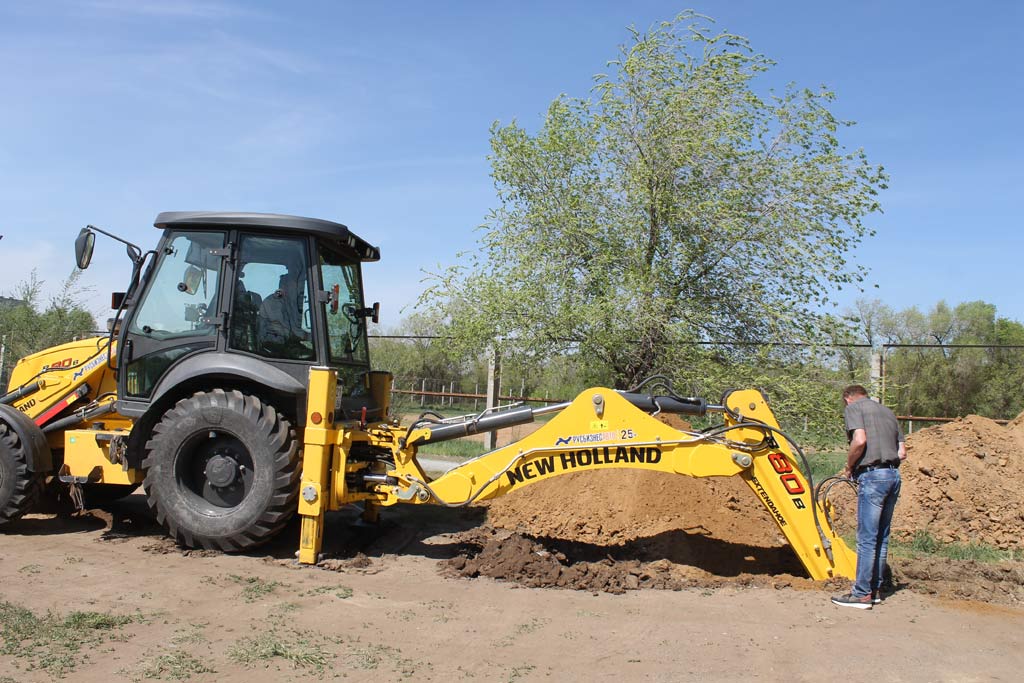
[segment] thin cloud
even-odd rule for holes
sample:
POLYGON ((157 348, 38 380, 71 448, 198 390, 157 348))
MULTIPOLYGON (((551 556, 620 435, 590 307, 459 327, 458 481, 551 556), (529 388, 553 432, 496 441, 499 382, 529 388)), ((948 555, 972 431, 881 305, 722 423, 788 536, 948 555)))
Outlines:
POLYGON ((193 1, 173 2, 162 2, 158 0, 88 0, 79 4, 83 8, 112 13, 124 16, 172 17, 187 19, 217 20, 247 16, 261 16, 249 8, 230 3, 193 1))

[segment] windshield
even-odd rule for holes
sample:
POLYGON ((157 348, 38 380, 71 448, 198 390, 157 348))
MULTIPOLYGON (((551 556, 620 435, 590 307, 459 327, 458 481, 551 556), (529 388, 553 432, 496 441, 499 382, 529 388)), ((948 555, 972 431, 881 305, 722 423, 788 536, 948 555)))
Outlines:
POLYGON ((360 314, 363 307, 361 277, 359 264, 321 246, 320 253, 321 278, 325 289, 332 293, 337 286, 337 307, 333 303, 327 307, 327 327, 329 342, 329 355, 332 362, 357 364, 365 366, 369 364, 366 339, 366 318, 360 314))
POLYGON ((160 339, 176 337, 214 335, 215 327, 207 318, 216 314, 218 288, 222 262, 222 257, 210 254, 210 250, 224 247, 224 232, 183 232, 173 234, 161 254, 153 276, 129 328, 132 332, 160 339))

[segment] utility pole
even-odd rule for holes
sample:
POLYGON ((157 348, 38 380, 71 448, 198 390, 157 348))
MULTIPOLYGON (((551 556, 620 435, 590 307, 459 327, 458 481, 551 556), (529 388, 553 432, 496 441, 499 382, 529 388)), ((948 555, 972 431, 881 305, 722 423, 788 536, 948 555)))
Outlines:
POLYGON ((871 354, 870 379, 870 391, 877 399, 880 404, 885 402, 884 392, 883 357, 883 349, 878 350, 872 349, 871 354))
MULTIPOLYGON (((487 392, 486 409, 492 409, 497 407, 498 403, 500 380, 499 359, 497 349, 493 348, 488 360, 487 392)), ((496 449, 496 431, 490 431, 485 434, 484 447, 488 451, 496 449)))

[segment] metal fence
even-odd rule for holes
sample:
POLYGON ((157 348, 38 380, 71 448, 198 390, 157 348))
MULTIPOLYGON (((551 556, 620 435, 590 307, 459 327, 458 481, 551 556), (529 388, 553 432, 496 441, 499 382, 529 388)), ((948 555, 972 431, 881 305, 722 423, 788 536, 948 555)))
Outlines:
MULTIPOLYGON (((1021 357, 1020 365, 1024 369, 1024 345, 938 344, 909 344, 887 343, 874 348, 866 344, 845 344, 822 347, 837 353, 853 351, 863 355, 864 365, 857 371, 835 381, 836 388, 845 383, 861 383, 867 385, 872 394, 895 410, 908 433, 928 426, 952 421, 971 413, 981 414, 1003 425, 1024 409, 1024 400, 1020 405, 1012 404, 1000 411, 963 410, 931 415, 909 411, 899 403, 900 389, 906 378, 894 374, 893 354, 910 350, 925 353, 940 353, 952 363, 956 361, 956 354, 972 349, 976 352, 1012 353, 1021 357)), ((486 407, 487 387, 480 382, 467 383, 460 377, 439 378, 397 377, 395 387, 396 399, 411 409, 444 408, 467 412, 478 412, 486 407)), ((524 379, 516 386, 500 385, 491 392, 498 397, 497 403, 521 402, 542 404, 569 401, 572 396, 530 395, 524 379)), ((389 335, 378 337, 399 340, 432 340, 444 337, 389 335)), ((790 343, 768 344, 764 345, 795 346, 790 343)), ((956 392, 956 387, 948 387, 947 392, 956 392)))

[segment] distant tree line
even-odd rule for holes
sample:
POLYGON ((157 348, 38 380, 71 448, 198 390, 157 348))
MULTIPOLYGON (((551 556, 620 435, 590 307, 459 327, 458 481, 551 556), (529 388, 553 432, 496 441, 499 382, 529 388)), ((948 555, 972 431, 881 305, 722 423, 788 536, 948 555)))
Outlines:
MULTIPOLYGON (((834 322, 832 339, 820 344, 773 343, 767 339, 761 344, 684 344, 662 350, 663 360, 651 372, 665 376, 677 392, 717 401, 725 389, 755 387, 764 390, 784 428, 796 430, 802 437, 829 443, 842 438, 840 392, 847 383, 871 384, 873 356, 884 354, 885 402, 900 414, 935 417, 955 417, 974 413, 996 418, 1012 418, 1024 409, 1024 347, 1024 327, 1021 323, 997 315, 995 305, 971 301, 952 307, 941 301, 925 313, 914 307, 898 311, 876 300, 862 300, 834 322)), ((389 370, 399 378, 398 389, 415 389, 424 377, 466 393, 485 386, 488 349, 465 353, 451 343, 451 331, 430 315, 416 314, 386 333, 408 339, 378 338, 370 340, 374 368, 389 370)), ((506 394, 570 399, 589 386, 614 386, 615 369, 579 349, 553 349, 548 358, 512 356, 500 364, 506 394)))
MULTIPOLYGON (((861 300, 846 319, 854 333, 849 337, 869 344, 875 349, 884 351, 885 399, 901 413, 922 416, 960 416, 973 413, 996 418, 1012 418, 1024 409, 1024 341, 1024 324, 998 315, 994 305, 982 301, 966 302, 952 307, 942 300, 925 313, 915 307, 897 311, 877 300, 861 300)), ((862 375, 867 362, 865 350, 847 351, 844 358, 849 376, 862 375)))

